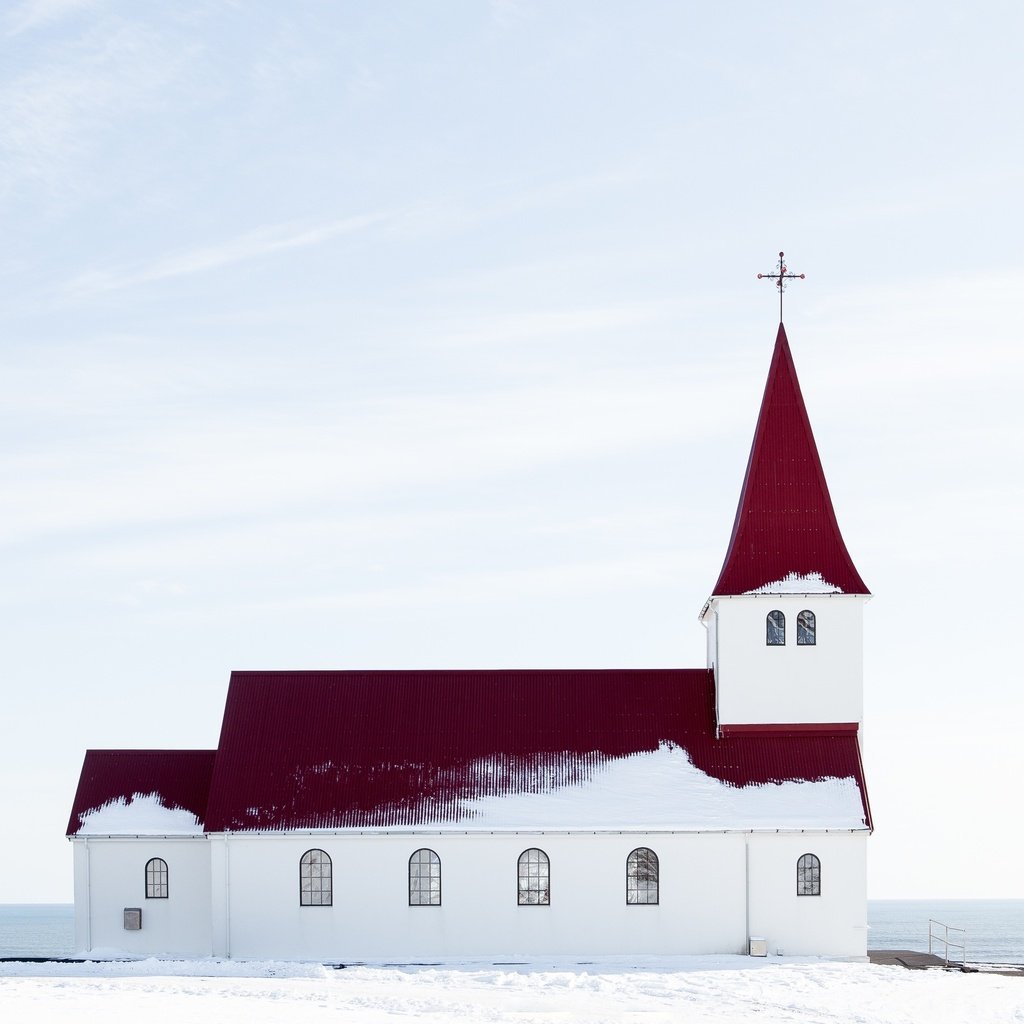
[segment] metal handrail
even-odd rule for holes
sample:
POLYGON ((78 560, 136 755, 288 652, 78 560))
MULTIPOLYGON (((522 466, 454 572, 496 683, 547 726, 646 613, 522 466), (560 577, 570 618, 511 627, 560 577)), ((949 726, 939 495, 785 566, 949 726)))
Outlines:
POLYGON ((929 919, 928 953, 932 955, 933 937, 936 943, 940 942, 944 943, 944 958, 945 966, 949 967, 949 947, 962 950, 962 964, 967 965, 967 938, 966 929, 948 925, 933 919, 929 919), (963 933, 963 943, 958 943, 950 940, 949 935, 950 931, 963 933), (933 925, 944 929, 944 933, 940 935, 933 933, 933 925))

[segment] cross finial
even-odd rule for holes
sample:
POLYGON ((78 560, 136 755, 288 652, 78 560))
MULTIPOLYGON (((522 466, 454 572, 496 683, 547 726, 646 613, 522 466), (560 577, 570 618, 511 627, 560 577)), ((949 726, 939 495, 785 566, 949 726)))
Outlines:
POLYGON ((776 285, 779 291, 780 307, 780 324, 782 321, 782 298, 786 285, 787 279, 805 279, 805 274, 793 274, 788 272, 788 269, 784 261, 784 252, 780 251, 776 273, 772 274, 757 274, 758 279, 772 279, 776 281, 776 285))

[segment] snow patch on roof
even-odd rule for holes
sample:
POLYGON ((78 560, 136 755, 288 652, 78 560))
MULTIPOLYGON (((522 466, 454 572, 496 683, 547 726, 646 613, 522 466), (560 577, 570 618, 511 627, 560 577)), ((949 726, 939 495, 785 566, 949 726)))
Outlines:
POLYGON ((805 574, 791 572, 782 579, 774 582, 764 584, 754 589, 745 591, 745 594, 826 594, 843 593, 842 589, 826 581, 820 572, 805 574))
POLYGON ((203 827, 194 813, 184 808, 166 806, 157 792, 146 793, 136 793, 128 800, 120 797, 82 814, 78 835, 170 835, 203 834, 203 827))
MULTIPOLYGON (((861 793, 854 778, 830 778, 814 781, 792 781, 736 787, 712 777, 695 767, 686 751, 672 743, 664 743, 656 750, 609 760, 595 767, 588 779, 554 787, 546 791, 485 796, 460 800, 457 817, 422 823, 439 829, 512 831, 540 828, 594 830, 622 829, 633 831, 658 830, 707 831, 805 828, 822 829, 866 829, 861 793)), ((483 761, 476 768, 481 774, 495 768, 483 761)))

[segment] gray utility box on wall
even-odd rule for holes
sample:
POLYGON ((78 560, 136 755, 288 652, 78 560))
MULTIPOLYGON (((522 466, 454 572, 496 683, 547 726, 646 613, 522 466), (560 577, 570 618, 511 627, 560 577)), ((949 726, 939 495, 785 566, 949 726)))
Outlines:
POLYGON ((766 938, 749 936, 749 956, 766 957, 768 953, 768 943, 766 938))

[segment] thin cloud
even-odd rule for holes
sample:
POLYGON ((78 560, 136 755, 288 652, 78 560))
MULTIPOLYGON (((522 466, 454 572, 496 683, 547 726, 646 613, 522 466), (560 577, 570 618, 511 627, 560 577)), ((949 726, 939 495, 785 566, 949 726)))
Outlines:
POLYGON ((497 201, 491 193, 472 203, 453 202, 448 198, 411 204, 399 211, 357 215, 312 226, 304 226, 293 222, 260 227, 228 240, 175 253, 141 265, 86 271, 73 277, 64 287, 65 294, 75 298, 91 294, 121 290, 152 282, 206 272, 288 250, 315 245, 376 225, 385 226, 394 241, 444 236, 478 227, 494 220, 515 216, 533 208, 557 207, 566 197, 600 192, 636 181, 632 169, 618 167, 608 171, 546 182, 497 201))
POLYGON ((294 224, 272 225, 247 232, 226 241, 179 252, 133 269, 88 271, 73 278, 65 288, 72 297, 119 290, 151 282, 209 272, 243 262, 259 259, 282 251, 321 244, 334 238, 356 232, 389 219, 385 214, 368 214, 345 218, 310 227, 300 227, 294 224))
POLYGON ((96 7, 96 0, 26 0, 7 15, 5 20, 7 25, 7 35, 12 36, 53 23, 67 17, 96 7))
POLYGON ((532 7, 521 0, 490 0, 489 8, 492 22, 501 29, 510 29, 522 24, 530 19, 533 13, 532 7))
POLYGON ((194 46, 174 46, 144 26, 110 19, 92 22, 83 34, 44 42, 42 58, 30 64, 30 71, 0 81, 0 121, 4 126, 3 151, 0 160, 0 195, 20 186, 57 195, 78 194, 83 188, 82 177, 110 131, 161 96, 170 81, 182 77, 193 56, 194 46))
POLYGON ((512 343, 519 345, 528 340, 562 338, 583 334, 589 339, 643 325, 663 323, 676 311, 678 304, 673 300, 651 302, 619 303, 578 308, 546 309, 467 318, 433 338, 426 334, 424 339, 440 348, 472 348, 478 350, 484 346, 492 347, 512 343))
POLYGON ((242 427, 239 408, 228 408, 185 425, 178 419, 162 420, 126 438, 116 423, 82 440, 74 438, 44 451, 13 453, 0 460, 0 480, 19 481, 0 511, 0 543, 27 542, 42 535, 111 530, 175 520, 201 521, 233 515, 240 505, 276 512, 336 498, 380 498, 446 482, 453 485, 517 477, 544 467, 588 460, 691 437, 706 437, 716 409, 735 401, 733 382, 705 375, 693 400, 679 408, 677 382, 618 372, 589 379, 583 374, 564 387, 509 389, 480 394, 403 396, 344 402, 326 424, 317 403, 287 416, 263 416, 258 423, 242 427))
POLYGON ((631 178, 627 171, 617 169, 610 172, 548 182, 496 203, 491 197, 474 205, 453 203, 447 200, 416 204, 396 213, 377 213, 353 216, 310 227, 289 223, 261 227, 223 242, 179 252, 140 266, 88 271, 74 277, 65 287, 66 293, 73 297, 124 289, 161 280, 201 273, 274 254, 282 251, 314 245, 376 225, 386 225, 394 238, 403 239, 446 235, 517 214, 533 207, 556 206, 566 195, 601 190, 628 182, 631 178))

